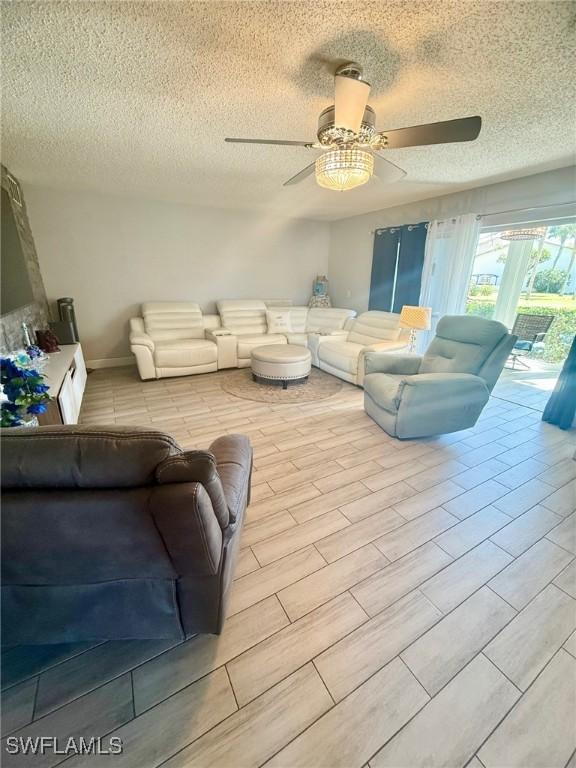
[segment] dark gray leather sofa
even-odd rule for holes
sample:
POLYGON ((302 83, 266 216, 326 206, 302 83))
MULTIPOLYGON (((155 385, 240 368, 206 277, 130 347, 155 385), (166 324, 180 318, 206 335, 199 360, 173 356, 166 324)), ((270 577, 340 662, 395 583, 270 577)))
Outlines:
POLYGON ((215 441, 208 451, 182 451, 170 436, 157 431, 128 427, 85 427, 77 426, 2 430, 2 624, 4 644, 49 644, 104 639, 185 638, 197 633, 221 632, 246 507, 249 501, 252 451, 248 437, 229 434, 215 441))

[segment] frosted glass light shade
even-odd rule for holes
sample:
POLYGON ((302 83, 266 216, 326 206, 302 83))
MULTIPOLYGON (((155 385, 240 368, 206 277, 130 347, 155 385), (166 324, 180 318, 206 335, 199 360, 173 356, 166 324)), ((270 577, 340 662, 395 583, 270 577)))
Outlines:
POLYGON ((366 183, 372 176, 374 168, 374 159, 372 154, 363 150, 355 149, 340 149, 327 152, 317 159, 315 165, 316 180, 319 185, 325 188, 341 191, 348 190, 366 183))
POLYGON ((402 307, 400 315, 400 325, 405 328, 409 328, 417 330, 429 330, 431 327, 431 309, 432 308, 406 305, 402 307))

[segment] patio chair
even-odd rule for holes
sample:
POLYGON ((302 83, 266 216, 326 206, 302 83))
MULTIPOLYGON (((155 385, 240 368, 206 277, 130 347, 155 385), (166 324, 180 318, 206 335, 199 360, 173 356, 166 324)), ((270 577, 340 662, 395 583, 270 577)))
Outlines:
POLYGON ((531 353, 536 345, 541 345, 549 329, 555 318, 553 315, 543 315, 519 313, 516 318, 511 333, 519 338, 514 346, 510 355, 511 364, 505 367, 515 369, 517 361, 519 366, 525 369, 529 369, 531 367, 520 358, 531 353))

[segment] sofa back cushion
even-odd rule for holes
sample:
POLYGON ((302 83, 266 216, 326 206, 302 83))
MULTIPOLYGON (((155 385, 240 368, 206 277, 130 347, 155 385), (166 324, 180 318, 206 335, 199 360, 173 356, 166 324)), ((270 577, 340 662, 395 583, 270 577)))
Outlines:
POLYGON ((438 323, 435 336, 421 362, 419 373, 458 373, 479 374, 492 352, 508 335, 507 329, 502 323, 470 315, 462 316, 444 316, 438 323))
POLYGON ((170 436, 156 430, 133 427, 70 426, 66 425, 22 429, 16 428, 2 430, 2 451, 1 480, 3 489, 109 489, 130 488, 155 484, 156 466, 168 457, 181 453, 181 449, 170 436))
POLYGON ((146 333, 155 341, 197 338, 204 338, 204 327, 202 315, 199 305, 195 303, 185 302, 149 302, 142 305, 142 311, 146 333))
POLYGON ((373 310, 361 314, 354 322, 348 336, 348 341, 366 346, 370 345, 383 341, 395 341, 400 337, 399 314, 373 310))
POLYGON ((266 307, 265 302, 260 300, 221 300, 217 302, 217 306, 222 322, 223 327, 229 330, 236 335, 255 334, 267 334, 266 307))
POLYGON ((290 317, 291 333, 305 333, 306 329, 307 319, 309 311, 308 307, 304 306, 291 306, 284 308, 289 311, 290 317))
POLYGON ((308 332, 331 331, 343 329, 346 321, 356 316, 356 311, 349 309, 315 307, 309 309, 307 318, 306 331, 308 332))

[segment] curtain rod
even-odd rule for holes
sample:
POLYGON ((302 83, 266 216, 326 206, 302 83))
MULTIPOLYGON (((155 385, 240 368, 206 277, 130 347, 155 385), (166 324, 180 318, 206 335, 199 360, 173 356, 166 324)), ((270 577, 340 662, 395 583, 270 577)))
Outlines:
POLYGON ((510 213, 528 211, 533 210, 537 211, 549 208, 558 208, 563 206, 572 205, 576 204, 576 200, 571 201, 537 206, 524 207, 520 208, 510 209, 502 211, 493 212, 487 213, 489 212, 478 214, 479 217, 494 215, 500 215, 510 213))
MULTIPOLYGON (((511 209, 488 213, 488 212, 477 214, 477 220, 487 216, 497 216, 509 213, 528 211, 532 210, 537 211, 549 208, 558 208, 563 206, 576 205, 576 200, 571 201, 537 206, 535 206, 511 209)), ((381 230, 395 228, 399 228, 406 225, 385 225, 370 231, 370 234, 375 234, 377 230, 381 230)), ((450 218, 455 222, 455 217, 450 217, 445 219, 439 219, 440 222, 444 222, 450 220, 450 218)), ((410 226, 417 226, 416 223, 410 226)))

